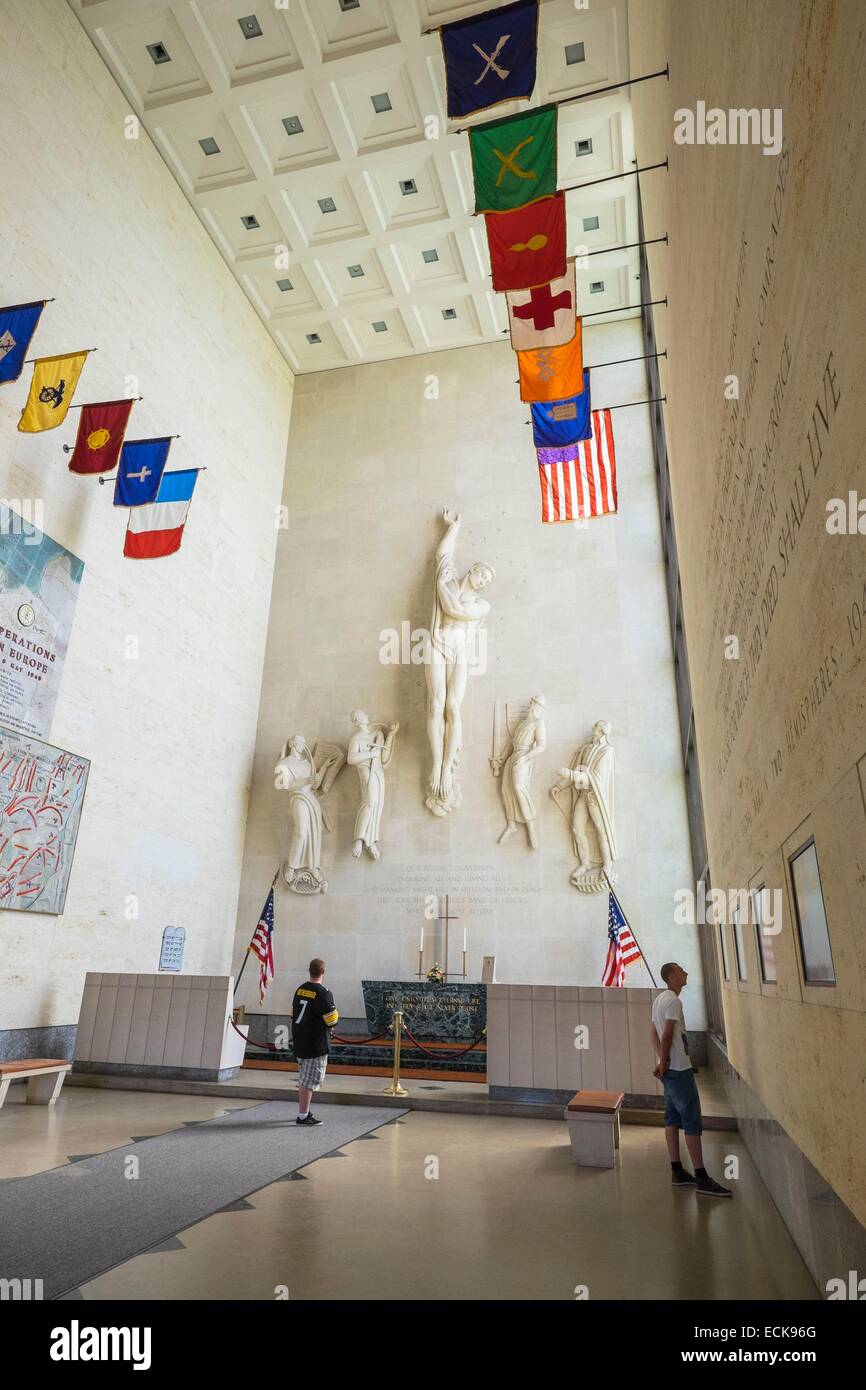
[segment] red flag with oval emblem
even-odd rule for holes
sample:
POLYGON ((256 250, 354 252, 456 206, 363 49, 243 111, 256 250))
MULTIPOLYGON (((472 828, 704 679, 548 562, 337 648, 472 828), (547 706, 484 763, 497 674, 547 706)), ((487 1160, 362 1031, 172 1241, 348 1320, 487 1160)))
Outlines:
POLYGON ((89 404, 82 406, 75 447, 69 463, 69 470, 81 474, 99 474, 115 468, 123 441, 133 403, 131 398, 119 401, 89 404))

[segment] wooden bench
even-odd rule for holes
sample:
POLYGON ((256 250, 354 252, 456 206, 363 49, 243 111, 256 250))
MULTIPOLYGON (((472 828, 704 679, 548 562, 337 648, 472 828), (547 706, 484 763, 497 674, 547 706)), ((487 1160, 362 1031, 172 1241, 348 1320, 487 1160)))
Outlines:
POLYGON ((13 1081, 29 1078, 26 1101, 30 1104, 53 1105, 59 1095, 66 1073, 71 1070, 71 1062, 64 1059, 29 1059, 25 1060, 0 1062, 0 1110, 3 1106, 9 1089, 13 1081))
POLYGON ((582 1090, 573 1096, 564 1111, 574 1160, 578 1165, 611 1168, 615 1166, 615 1153, 620 1141, 620 1120, 619 1113, 625 1093, 604 1091, 582 1090))

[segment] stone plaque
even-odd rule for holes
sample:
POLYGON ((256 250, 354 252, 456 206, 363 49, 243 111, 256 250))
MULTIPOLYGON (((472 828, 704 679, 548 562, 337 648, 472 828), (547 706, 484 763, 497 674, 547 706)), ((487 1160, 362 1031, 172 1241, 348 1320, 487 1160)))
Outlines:
POLYGON ((182 970, 186 933, 185 928, 168 926, 163 933, 159 967, 159 971, 178 972, 182 970))
POLYGON ((486 1024, 486 987, 482 984, 453 983, 437 984, 427 982, 375 981, 363 980, 362 984, 367 1022, 371 1035, 381 1034, 388 1028, 397 1009, 403 1009, 406 1023, 417 1040, 460 1041, 469 1042, 480 1036, 486 1024))

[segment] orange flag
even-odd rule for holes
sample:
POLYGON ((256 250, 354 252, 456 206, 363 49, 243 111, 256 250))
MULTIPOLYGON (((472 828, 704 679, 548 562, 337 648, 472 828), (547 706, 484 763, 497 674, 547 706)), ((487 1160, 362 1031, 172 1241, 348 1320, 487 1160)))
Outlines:
POLYGON ((576 322, 576 333, 571 341, 558 347, 541 348, 517 352, 520 381, 520 397, 523 402, 545 402, 565 400, 579 394, 583 389, 582 324, 579 317, 576 322))

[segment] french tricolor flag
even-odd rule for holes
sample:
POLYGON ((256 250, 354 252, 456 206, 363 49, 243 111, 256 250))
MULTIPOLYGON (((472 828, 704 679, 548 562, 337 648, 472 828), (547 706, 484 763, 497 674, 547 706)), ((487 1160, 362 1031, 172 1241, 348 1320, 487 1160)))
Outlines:
POLYGON ((159 558, 175 553, 180 547, 189 508, 199 469, 190 469, 163 473, 155 502, 130 508, 124 548, 125 557, 142 559, 159 558))

